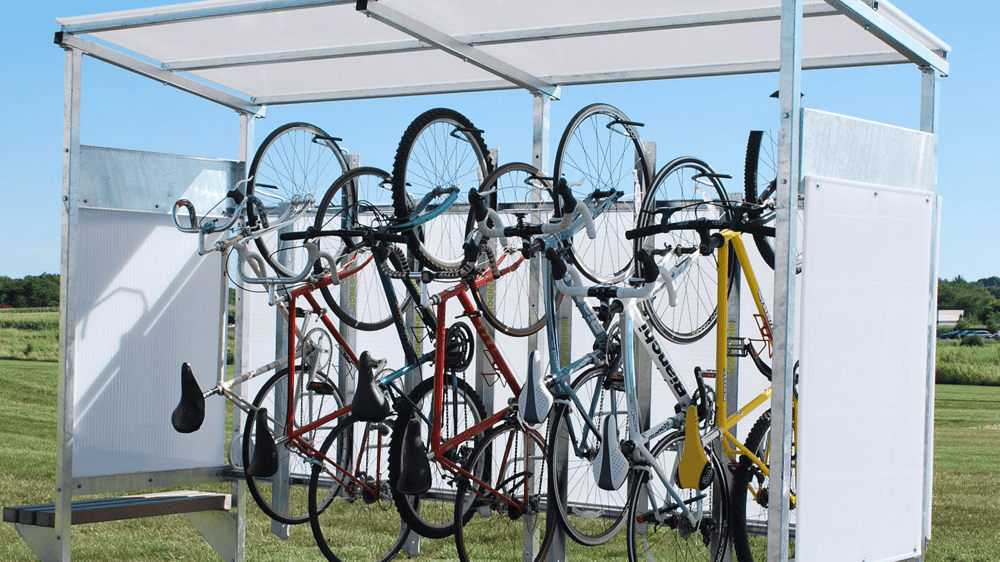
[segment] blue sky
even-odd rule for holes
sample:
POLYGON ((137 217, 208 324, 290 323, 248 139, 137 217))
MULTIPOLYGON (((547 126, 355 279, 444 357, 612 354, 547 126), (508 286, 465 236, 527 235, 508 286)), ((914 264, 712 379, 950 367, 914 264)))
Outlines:
MULTIPOLYGON (((8 8, 3 24, 3 79, 0 83, 0 235, 0 275, 15 277, 59 272, 60 262, 64 52, 52 43, 56 18, 162 5, 158 0, 60 0, 16 3, 8 8)), ((947 279, 960 275, 969 280, 1000 274, 1000 230, 996 226, 1000 205, 1000 189, 994 183, 1000 158, 996 136, 1000 123, 996 105, 1000 53, 995 40, 995 22, 1000 20, 1000 3, 980 0, 963 4, 961 11, 933 0, 897 0, 894 4, 952 46, 951 75, 941 81, 938 189, 943 198, 939 276, 947 279)), ((747 131, 776 123, 777 107, 768 95, 777 88, 777 74, 563 88, 562 100, 552 102, 552 155, 563 127, 579 108, 599 100, 619 107, 633 120, 644 122, 643 140, 657 142, 659 164, 681 155, 696 156, 735 178, 728 189, 739 191, 747 131)), ((238 147, 238 117, 234 112, 100 62, 84 58, 81 142, 91 145, 220 158, 236 158, 238 147)), ((443 106, 459 110, 485 131, 486 144, 500 149, 500 161, 530 160, 532 99, 526 92, 513 91, 271 107, 257 125, 257 140, 287 121, 311 121, 339 138, 368 165, 390 168, 399 137, 412 119, 428 108, 443 106)), ((916 66, 904 65, 803 73, 804 106, 911 128, 918 128, 920 79, 916 66)))

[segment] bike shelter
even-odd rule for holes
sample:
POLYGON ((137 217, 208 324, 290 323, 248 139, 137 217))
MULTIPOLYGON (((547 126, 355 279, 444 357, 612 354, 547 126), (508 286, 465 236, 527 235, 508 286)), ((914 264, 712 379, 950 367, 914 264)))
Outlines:
MULTIPOLYGON (((27 543, 43 560, 69 560, 75 496, 130 492, 231 481, 224 458, 223 400, 208 400, 205 427, 191 435, 175 434, 167 421, 178 392, 179 357, 191 362, 205 389, 225 367, 226 266, 217 255, 198 256, 197 238, 174 230, 169 214, 175 200, 184 197, 207 210, 245 175, 254 144, 255 121, 269 105, 518 88, 533 96, 533 165, 551 171, 549 109, 563 86, 776 71, 780 86, 779 184, 774 299, 772 497, 788 497, 792 364, 801 358, 800 416, 796 516, 790 525, 788 501, 771 501, 769 562, 786 559, 789 530, 796 535, 796 560, 921 560, 930 534, 938 212, 935 184, 938 81, 948 73, 947 46, 889 3, 870 0, 736 0, 728 2, 457 2, 453 0, 290 0, 279 2, 212 0, 204 2, 60 19, 56 42, 66 51, 60 368, 57 483, 51 528, 16 522, 27 543), (239 162, 80 146, 82 57, 98 59, 239 112, 239 162), (922 73, 920 132, 802 108, 799 87, 801 70, 911 63, 922 73), (804 206, 803 273, 796 276, 797 202, 804 206), (829 343, 852 333, 850 365, 829 343), (843 268, 845 251, 859 267, 843 268)), ((231 511, 196 512, 189 517, 224 559, 245 559, 245 485, 233 483, 231 511)), ((236 371, 250 364, 249 350, 268 350, 275 330, 274 314, 240 292, 238 299, 236 371)), ((549 558, 562 559, 558 544, 549 558)))

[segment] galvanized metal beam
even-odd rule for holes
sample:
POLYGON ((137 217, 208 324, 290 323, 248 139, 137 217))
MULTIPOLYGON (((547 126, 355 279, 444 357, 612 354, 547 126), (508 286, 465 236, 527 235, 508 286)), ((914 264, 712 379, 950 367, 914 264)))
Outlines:
POLYGON ((385 6, 378 2, 359 2, 358 11, 417 39, 429 43, 446 52, 514 84, 535 93, 542 93, 556 100, 560 95, 559 87, 544 81, 533 75, 456 39, 430 26, 385 6))
POLYGON ((862 0, 825 0, 832 6, 836 8, 846 16, 914 63, 920 66, 929 66, 933 67, 943 74, 947 75, 949 71, 949 63, 939 54, 926 47, 915 38, 902 30, 862 0))
POLYGON ((262 110, 261 106, 188 77, 174 73, 72 34, 60 32, 56 34, 56 43, 61 46, 74 49, 94 58, 133 72, 179 89, 240 112, 256 115, 262 110))
POLYGON ((259 0, 241 3, 190 3, 75 17, 57 18, 56 22, 60 24, 63 32, 78 34, 106 31, 196 20, 268 12, 333 5, 354 4, 356 0, 259 0))

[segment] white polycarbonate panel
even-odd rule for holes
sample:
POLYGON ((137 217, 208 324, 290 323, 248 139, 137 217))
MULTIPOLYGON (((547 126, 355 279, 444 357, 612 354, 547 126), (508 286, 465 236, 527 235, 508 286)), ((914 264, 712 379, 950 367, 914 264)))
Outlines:
POLYGON ((357 13, 353 4, 256 13, 113 30, 94 33, 94 37, 159 61, 174 62, 216 57, 313 49, 320 47, 356 46, 393 40, 410 39, 407 35, 357 13))
POLYGON ((100 476, 221 465, 223 446, 223 412, 221 400, 208 400, 205 421, 196 433, 178 434, 171 425, 171 414, 179 399, 181 363, 189 362, 203 390, 215 385, 219 353, 220 255, 197 256, 197 237, 177 231, 168 215, 80 208, 78 229, 75 234, 77 263, 87 265, 77 270, 77 293, 74 297, 77 323, 74 329, 73 477, 100 476))
MULTIPOLYGON (((776 70, 779 57, 780 22, 775 20, 740 24, 676 29, 594 37, 581 37, 490 46, 483 46, 482 50, 501 59, 522 61, 522 69, 555 82, 575 81, 573 77, 596 73, 637 73, 659 71, 680 70, 693 67, 771 63, 776 70)), ((826 17, 806 19, 803 24, 803 64, 807 66, 811 60, 846 55, 893 54, 889 48, 849 20, 826 17)))
MULTIPOLYGON (((68 30, 95 38, 164 65, 167 70, 186 70, 223 87, 267 103, 276 103, 515 87, 512 83, 421 40, 425 28, 433 38, 439 33, 491 55, 503 65, 500 70, 524 71, 551 84, 572 84, 777 70, 780 0, 655 1, 562 0, 540 3, 527 0, 496 2, 461 2, 453 0, 378 0, 373 19, 356 10, 354 1, 259 11, 259 4, 248 2, 211 2, 58 20, 68 30), (430 57, 415 54, 434 51, 430 57)), ((908 62, 906 58, 825 2, 811 0, 803 5, 803 68, 908 62)), ((871 15, 915 38, 917 44, 940 53, 950 48, 887 2, 885 9, 871 15)))
POLYGON ((933 201, 925 192, 813 177, 804 180, 806 194, 801 336, 802 340, 797 469, 797 531, 796 558, 815 562, 851 560, 883 561, 904 559, 921 554, 926 383, 927 375, 933 201))
POLYGON ((489 80, 496 80, 496 76, 440 51, 422 51, 392 55, 376 55, 353 58, 328 59, 252 66, 242 66, 196 71, 196 75, 253 97, 339 92, 357 90, 361 92, 383 88, 398 88, 443 82, 457 84, 489 80))

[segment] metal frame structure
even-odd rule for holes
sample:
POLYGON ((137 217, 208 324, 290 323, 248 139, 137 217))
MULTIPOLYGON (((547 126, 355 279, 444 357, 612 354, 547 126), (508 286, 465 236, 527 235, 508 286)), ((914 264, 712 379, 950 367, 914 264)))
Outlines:
MULTIPOLYGON (((542 6, 528 0, 504 3, 517 17, 499 17, 497 5, 447 0, 212 0, 188 4, 61 19, 55 42, 66 50, 63 186, 61 322, 64 345, 60 355, 58 489, 56 534, 62 559, 69 559, 69 514, 74 482, 72 468, 73 304, 65 301, 75 290, 74 232, 80 211, 75 201, 80 179, 80 79, 83 54, 233 109, 240 114, 240 159, 247 163, 253 142, 254 118, 263 116, 267 105, 521 88, 534 95, 533 164, 543 171, 549 170, 549 107, 563 86, 672 78, 778 72, 780 87, 779 186, 776 256, 773 424, 777 428, 772 460, 774 494, 788 495, 791 387, 795 331, 795 257, 795 209, 801 183, 800 118, 800 79, 802 70, 890 64, 916 64, 922 71, 920 129, 936 134, 940 77, 948 75, 948 46, 888 2, 875 0, 748 0, 726 4, 737 8, 716 10, 711 2, 616 2, 555 0, 542 6), (780 45, 727 45, 727 37, 750 38, 780 30, 780 45), (636 45, 647 46, 638 60, 609 54, 610 62, 587 50, 628 49, 636 45), (249 32, 273 28, 279 31, 257 40, 244 40, 249 32), (699 38, 699 49, 671 48, 691 37, 699 38), (423 71, 386 74, 385 69, 409 67, 423 71), (292 24, 317 21, 307 34, 292 24), (562 68, 562 54, 573 62, 562 68)), ((788 535, 788 501, 771 501, 771 538, 786 539, 788 535)), ((771 540, 770 562, 787 559, 787 540, 771 540)), ((925 496, 925 538, 930 536, 930 477, 925 496)), ((932 421, 933 376, 926 410, 932 421)), ((933 255, 929 280, 936 278, 937 256, 933 255)), ((933 372, 933 340, 931 336, 928 369, 933 372)), ((240 491, 239 510, 245 509, 246 497, 240 491)), ((928 454, 925 469, 929 476, 933 461, 928 454)), ((927 444, 931 443, 933 427, 928 421, 927 444)), ((237 347, 246 350, 246 342, 238 335, 237 347)))

